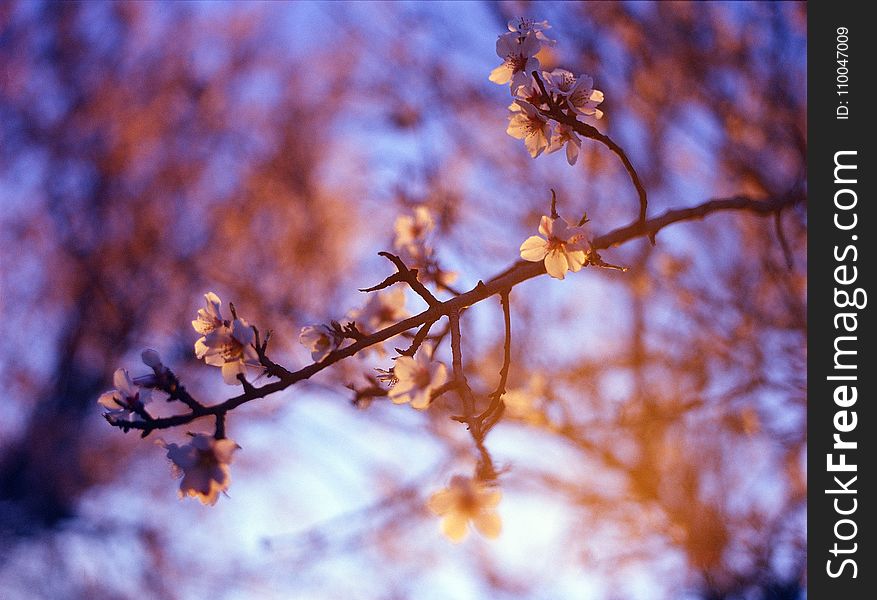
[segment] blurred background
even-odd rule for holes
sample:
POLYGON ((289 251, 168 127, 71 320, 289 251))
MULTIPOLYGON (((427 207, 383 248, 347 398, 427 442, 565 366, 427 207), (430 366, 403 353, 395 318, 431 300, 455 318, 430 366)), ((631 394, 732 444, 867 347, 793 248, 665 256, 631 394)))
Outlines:
MULTIPOLYGON (((365 598, 796 599, 805 595, 806 15, 804 3, 186 3, 25 1, 0 3, 0 306, 4 332, 0 355, 0 597, 7 599, 365 598), (574 221, 586 210, 598 235, 631 222, 638 211, 635 191, 615 155, 586 139, 578 165, 569 167, 562 152, 531 159, 521 142, 506 135, 508 88, 489 83, 497 37, 515 15, 549 20, 557 46, 539 54, 543 66, 590 74, 606 96, 599 128, 625 148, 650 194, 649 215, 742 193, 758 200, 790 195, 801 202, 781 213, 781 237, 772 218, 727 212, 664 229, 653 248, 643 238, 602 253, 607 262, 632 266, 627 273, 589 268, 560 282, 543 276, 513 289, 510 409, 486 441, 501 475, 503 534, 493 542, 472 534, 459 546, 446 541, 424 502, 456 474, 471 475, 477 456, 450 395, 423 413, 382 400, 354 405, 350 388, 390 360, 375 353, 338 364, 304 384, 240 408, 229 416, 228 434, 239 443, 228 496, 212 507, 179 498, 164 452, 154 441, 108 427, 96 402, 119 366, 141 375, 140 350, 153 347, 199 399, 212 404, 238 393, 193 355, 192 319, 210 290, 259 327, 274 329, 273 359, 295 370, 311 361, 297 340, 301 326, 341 318, 366 300, 356 289, 376 284, 392 271, 376 252, 392 248, 395 217, 426 205, 438 218, 433 240, 441 264, 459 274, 456 287, 466 289, 511 265, 557 190, 559 213, 574 221)), ((464 360, 475 392, 492 391, 502 359, 502 313, 496 297, 471 308, 463 317, 464 360)), ((212 431, 212 421, 161 433, 167 441, 185 440, 185 431, 212 431)), ((161 415, 179 409, 158 401, 161 415)), ((424 308, 412 295, 408 311, 424 308)))

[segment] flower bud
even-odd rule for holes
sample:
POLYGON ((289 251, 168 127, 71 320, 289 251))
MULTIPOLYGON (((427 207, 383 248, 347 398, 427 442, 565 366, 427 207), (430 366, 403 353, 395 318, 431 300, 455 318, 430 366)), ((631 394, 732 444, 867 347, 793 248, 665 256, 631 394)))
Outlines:
POLYGON ((163 366, 160 356, 155 350, 149 349, 145 349, 141 354, 141 358, 144 364, 156 370, 161 369, 163 366))

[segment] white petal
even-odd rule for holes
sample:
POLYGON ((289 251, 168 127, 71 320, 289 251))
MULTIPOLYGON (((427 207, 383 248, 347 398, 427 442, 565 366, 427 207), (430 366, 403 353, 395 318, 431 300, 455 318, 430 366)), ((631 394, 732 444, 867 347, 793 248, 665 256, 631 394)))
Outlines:
POLYGON ((569 269, 574 272, 577 272, 582 269, 586 261, 586 255, 584 251, 578 250, 574 250, 570 251, 567 251, 566 256, 569 265, 569 269))
POLYGON ((457 495, 450 490, 444 489, 433 494, 427 502, 427 506, 435 515, 442 515, 450 511, 455 504, 457 495))
POLYGON ((542 216, 540 221, 539 230, 538 228, 539 233, 546 238, 550 238, 552 236, 553 226, 554 219, 547 216, 542 216))
POLYGON ((486 537, 493 539, 499 536, 502 527, 500 517, 495 513, 483 513, 473 517, 473 522, 477 530, 486 537))
POLYGON ((118 410, 120 408, 120 404, 116 401, 117 395, 117 391, 109 391, 101 395, 98 399, 98 403, 108 409, 114 410, 118 410))
POLYGON ((520 247, 520 255, 522 259, 527 261, 536 262, 543 260, 548 251, 547 241, 539 236, 532 236, 525 240, 520 247))
POLYGON ((458 543, 462 541, 467 536, 468 530, 468 519, 464 516, 457 512, 451 512, 443 519, 441 525, 443 533, 453 542, 458 543))
POLYGON ((241 383, 236 376, 239 374, 245 374, 245 366, 239 361, 234 361, 232 362, 226 362, 222 365, 221 369, 224 382, 229 385, 240 385, 241 383))
POLYGON ((491 71, 489 78, 490 81, 497 84, 505 84, 510 82, 512 78, 512 69, 505 63, 502 64, 491 71))
POLYGON ((547 273, 552 277, 559 279, 564 279, 568 266, 568 264, 565 253, 561 251, 552 251, 545 256, 545 265, 547 273))

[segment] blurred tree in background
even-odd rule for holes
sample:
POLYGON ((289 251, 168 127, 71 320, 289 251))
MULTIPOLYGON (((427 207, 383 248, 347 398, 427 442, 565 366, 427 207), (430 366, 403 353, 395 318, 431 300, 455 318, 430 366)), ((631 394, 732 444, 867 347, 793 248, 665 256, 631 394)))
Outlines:
MULTIPOLYGON (((799 3, 176 4, 11 2, 0 5, 0 240, 0 307, 6 324, 0 366, 6 394, 0 409, 0 589, 3 597, 88 598, 292 597, 797 598, 804 596, 805 534, 806 13, 799 3), (95 403, 118 365, 133 366, 142 347, 156 348, 187 384, 217 402, 231 395, 213 371, 197 364, 189 322, 209 289, 232 301, 254 322, 275 329, 274 358, 299 367, 310 359, 296 343, 300 326, 339 318, 365 301, 355 290, 375 284, 389 273, 376 251, 391 249, 394 219, 422 205, 439 217, 435 243, 442 263, 460 273, 455 288, 467 290, 509 266, 557 190, 560 214, 588 214, 597 235, 629 223, 637 216, 637 195, 615 155, 587 139, 575 168, 558 153, 534 160, 505 132, 508 91, 486 81, 498 61, 492 46, 508 19, 521 14, 550 21, 558 45, 539 54, 544 69, 560 66, 592 75, 606 96, 599 128, 624 146, 650 194, 649 216, 726 197, 790 201, 778 217, 728 211, 663 229, 652 247, 644 237, 602 254, 631 271, 587 269, 561 283, 543 276, 513 289, 513 338, 506 413, 487 441, 502 476, 504 534, 497 540, 448 544, 423 504, 431 492, 474 463, 473 449, 450 396, 421 413, 378 400, 358 411, 346 386, 389 360, 375 355, 338 364, 314 379, 232 413, 228 425, 240 445, 231 493, 211 511, 193 502, 179 503, 160 448, 106 426, 95 403)), ((465 312, 463 342, 470 382, 480 394, 492 389, 504 354, 500 303, 487 301, 465 312)))

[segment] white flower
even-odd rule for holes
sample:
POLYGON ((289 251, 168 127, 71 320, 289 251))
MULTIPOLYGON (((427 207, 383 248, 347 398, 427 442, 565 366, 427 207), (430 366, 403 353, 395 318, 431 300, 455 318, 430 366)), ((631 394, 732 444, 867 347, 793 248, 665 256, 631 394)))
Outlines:
POLYGON ((192 321, 192 325, 195 330, 203 336, 195 342, 195 348, 196 357, 200 359, 206 354, 205 336, 209 334, 218 328, 229 325, 229 322, 223 320, 220 309, 222 303, 218 296, 211 291, 204 295, 207 302, 206 308, 199 309, 197 315, 197 319, 192 321))
POLYGON ((182 477, 179 493, 180 498, 191 496, 198 498, 203 504, 215 505, 219 493, 227 491, 231 480, 228 466, 231 462, 233 452, 240 447, 231 439, 218 439, 202 434, 193 435, 191 442, 180 446, 176 444, 159 441, 167 451, 167 458, 171 460, 175 476, 182 477))
POLYGON ((425 243, 427 235, 434 229, 435 223, 430 210, 425 206, 417 206, 413 211, 413 215, 400 215, 394 223, 395 235, 394 247, 399 250, 404 250, 413 257, 418 257, 426 254, 425 243))
POLYGON ((569 164, 573 165, 576 163, 581 145, 581 141, 573 129, 567 125, 560 123, 555 126, 550 143, 545 153, 552 153, 561 149, 566 143, 566 157, 569 164))
POLYGON ((521 36, 515 33, 509 33, 499 36, 496 45, 497 54, 503 59, 503 63, 492 71, 488 79, 497 84, 503 84, 510 83, 510 89, 513 93, 522 85, 526 84, 531 76, 531 72, 540 68, 539 62, 535 57, 541 47, 541 43, 535 35, 521 36))
POLYGON ((428 356, 427 348, 421 348, 416 357, 402 356, 396 360, 393 373, 397 381, 389 391, 389 397, 395 405, 410 402, 413 408, 422 410, 427 408, 430 404, 432 391, 444 385, 447 380, 447 369, 443 363, 431 360, 428 356))
POLYGON ((203 358, 208 365, 217 366, 221 368, 223 379, 228 385, 237 385, 241 383, 237 376, 240 374, 246 375, 246 366, 258 364, 258 355, 254 347, 255 335, 252 327, 243 319, 235 319, 229 328, 224 325, 213 330, 202 338, 202 354, 198 358, 203 358))
POLYGON ((567 270, 577 272, 585 265, 587 253, 590 249, 585 227, 572 227, 562 218, 553 219, 544 215, 540 221, 539 231, 544 237, 532 236, 523 242, 520 248, 520 255, 522 259, 533 262, 538 262, 544 260, 546 270, 551 277, 563 279, 567 270))
POLYGON ((301 329, 299 341, 303 345, 311 352, 312 359, 316 362, 320 362, 326 358, 329 354, 340 346, 344 338, 336 331, 332 328, 323 324, 318 325, 306 326, 301 329))
POLYGON ((383 292, 372 293, 365 306, 360 310, 354 310, 349 313, 349 318, 356 323, 360 330, 367 334, 373 333, 408 317, 409 313, 405 309, 405 290, 401 287, 395 287, 383 292))
POLYGON ((542 44, 549 45, 553 45, 557 42, 546 37, 544 30, 551 28, 547 20, 538 22, 534 20, 521 17, 517 17, 508 22, 508 30, 521 36, 534 35, 542 44))
POLYGON ((115 389, 104 393, 98 399, 98 403, 108 409, 106 415, 113 420, 120 418, 130 418, 135 409, 141 407, 150 401, 150 395, 149 390, 142 390, 134 384, 126 369, 119 368, 115 371, 113 379, 115 389))
POLYGON ((548 147, 551 134, 551 128, 546 118, 531 104, 518 99, 515 103, 519 106, 520 110, 510 112, 509 118, 510 122, 507 128, 507 133, 513 137, 524 140, 525 145, 530 154, 534 159, 548 147))
POLYGON ((564 69, 556 69, 549 73, 543 73, 547 89, 552 95, 556 95, 566 103, 569 108, 578 114, 585 116, 592 116, 598 119, 602 118, 603 112, 595 107, 603 102, 604 98, 603 91, 593 89, 593 79, 587 75, 574 76, 571 72, 564 69))
POLYGON ((477 480, 458 475, 452 478, 449 487, 434 493, 428 501, 428 508, 435 514, 442 517, 441 527, 444 534, 454 542, 461 542, 468 534, 468 525, 470 521, 480 533, 489 538, 495 538, 501 533, 501 520, 495 509, 501 498, 501 492, 477 480))

